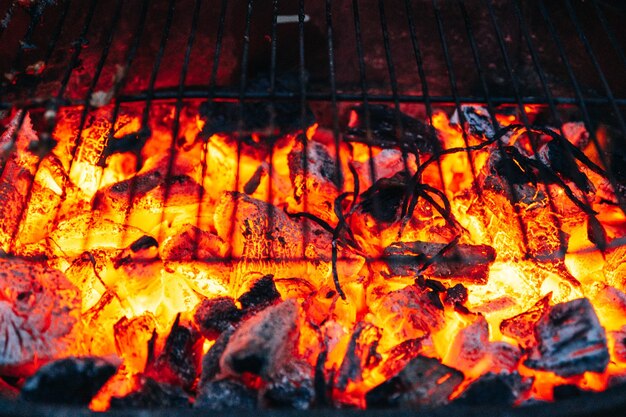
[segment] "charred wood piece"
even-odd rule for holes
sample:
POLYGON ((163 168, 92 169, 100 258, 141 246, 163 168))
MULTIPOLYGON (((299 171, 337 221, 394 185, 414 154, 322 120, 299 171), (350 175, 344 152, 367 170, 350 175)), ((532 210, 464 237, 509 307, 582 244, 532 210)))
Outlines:
POLYGON ((252 311, 258 311, 278 302, 281 297, 274 283, 274 276, 270 274, 264 276, 255 282, 248 291, 241 295, 238 300, 241 304, 243 310, 247 312, 252 311))
POLYGON ((178 315, 166 340, 163 351, 157 358, 153 365, 149 363, 146 372, 147 375, 154 378, 158 381, 178 385, 186 389, 190 388, 194 382, 199 372, 202 342, 200 336, 194 328, 190 326, 186 326, 180 323, 180 315, 178 315))
POLYGON ((229 297, 219 297, 210 299, 204 299, 197 308, 194 314, 194 320, 200 330, 201 334, 208 339, 215 339, 225 331, 232 327, 241 320, 243 313, 236 305, 233 299, 229 297))
POLYGON ((459 371, 441 364, 437 359, 419 356, 407 364, 399 373, 368 392, 365 397, 368 408, 381 408, 388 407, 415 408, 432 407, 448 404, 450 396, 458 385, 463 381, 464 375, 459 371))
POLYGON ((69 405, 88 405, 92 398, 100 389, 116 372, 120 363, 116 363, 96 357, 87 357, 81 358, 69 357, 44 365, 34 375, 27 379, 22 388, 20 396, 23 400, 32 402, 69 405))
POLYGON ((425 124, 410 116, 384 105, 360 105, 352 108, 351 119, 344 137, 348 142, 359 142, 384 148, 400 148, 414 153, 425 154, 431 154, 440 148, 439 139, 434 128, 425 124), (398 137, 401 130, 403 137, 398 137), (368 133, 368 127, 371 132, 371 137, 368 133))
POLYGON ((219 411, 248 410, 252 410, 257 408, 257 392, 241 383, 233 380, 225 379, 213 381, 203 385, 199 390, 194 407, 204 410, 219 411))
POLYGON ((223 375, 240 375, 245 372, 261 376, 266 379, 275 373, 283 363, 291 359, 290 355, 294 349, 298 334, 297 320, 298 306, 294 300, 287 300, 277 305, 266 308, 240 325, 231 337, 229 342, 220 360, 220 368, 223 375))
POLYGON ((191 399, 187 393, 179 386, 161 383, 144 375, 135 376, 135 390, 129 394, 123 397, 112 397, 110 401, 110 408, 114 410, 119 409, 147 409, 170 408, 190 408, 192 404, 191 399))
POLYGON ((390 268, 392 274, 405 276, 419 274, 445 279, 457 279, 478 284, 486 284, 488 277, 489 267, 496 257, 495 251, 492 247, 485 245, 456 244, 451 246, 441 243, 417 241, 413 242, 396 242, 384 249, 383 255, 387 264, 390 268))
MULTIPOLYGON (((312 207, 316 213, 327 219, 326 212, 330 213, 331 206, 329 204, 337 193, 338 180, 341 176, 340 169, 337 165, 334 158, 329 153, 325 145, 315 141, 308 141, 305 143, 302 139, 294 147, 288 155, 288 162, 290 179, 294 189, 294 197, 298 204, 306 193, 318 195, 324 199, 320 207, 312 207)), ((313 202, 309 200, 309 205, 313 202)))
POLYGON ((606 368, 610 359, 605 331, 601 325, 590 301, 584 297, 564 303, 557 304, 545 312, 536 324, 536 334, 538 343, 531 352, 524 364, 529 367, 553 372, 561 376, 567 377, 581 374, 588 371, 593 372, 603 372, 606 368))
POLYGON ((511 318, 503 320, 500 325, 500 331, 505 335, 514 338, 519 344, 522 349, 528 349, 534 347, 537 343, 535 332, 535 328, 538 321, 550 307, 552 293, 549 293, 541 299, 532 307, 527 311, 511 318))

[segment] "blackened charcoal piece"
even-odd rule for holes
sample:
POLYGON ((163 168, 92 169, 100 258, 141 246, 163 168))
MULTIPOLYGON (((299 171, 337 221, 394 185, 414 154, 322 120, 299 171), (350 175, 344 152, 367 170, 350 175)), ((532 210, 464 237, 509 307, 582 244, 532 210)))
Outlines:
POLYGON ((406 193, 408 177, 406 173, 402 171, 397 173, 392 178, 382 178, 376 181, 374 185, 361 194, 359 206, 361 212, 370 214, 377 220, 381 222, 392 222, 398 219, 399 215, 399 210, 406 193))
POLYGON ((70 405, 88 405, 92 398, 100 389, 117 371, 119 363, 95 357, 87 357, 81 358, 69 357, 44 365, 32 376, 26 380, 21 391, 21 398, 26 401, 44 403, 70 405))
POLYGON ((151 137, 152 133, 149 128, 143 128, 138 131, 123 136, 119 138, 112 137, 107 140, 106 144, 97 163, 98 166, 105 167, 107 158, 117 153, 132 153, 137 158, 137 167, 141 167, 143 159, 142 155, 142 151, 147 140, 151 137))
POLYGON ((0 378, 0 400, 9 400, 13 401, 18 400, 20 393, 18 389, 4 380, 4 379, 0 378))
POLYGON ((422 153, 431 154, 439 148, 439 139, 435 129, 402 112, 397 115, 395 110, 385 105, 372 105, 366 106, 360 105, 352 108, 352 113, 345 137, 346 141, 361 142, 369 145, 387 148, 395 148, 399 147, 409 150, 416 150, 422 153), (367 133, 368 124, 366 119, 369 114, 369 125, 372 135, 371 140, 368 140, 367 133), (403 137, 398 138, 399 127, 397 123, 398 118, 402 126, 403 137))
POLYGON ((202 360, 202 371, 199 386, 200 387, 209 382, 214 380, 220 372, 220 360, 233 333, 236 330, 232 327, 222 333, 204 356, 202 360))
POLYGON ((383 255, 393 275, 411 275, 424 273, 429 276, 446 279, 457 279, 478 284, 486 284, 488 277, 489 267, 496 257, 495 250, 490 246, 482 245, 457 244, 446 249, 447 244, 418 241, 412 242, 396 242, 384 249, 383 255))
POLYGON ((204 299, 197 308, 194 314, 194 321, 198 326, 202 335, 208 339, 215 339, 223 332, 230 328, 242 318, 243 314, 236 305, 232 298, 223 296, 211 299, 204 299))
POLYGON ((159 381, 182 386, 186 389, 190 388, 199 373, 199 368, 201 357, 202 342, 200 336, 193 327, 180 324, 180 315, 178 315, 166 340, 163 351, 153 364, 148 364, 146 372, 148 376, 152 377, 159 381))
POLYGON ((112 397, 110 401, 110 408, 114 410, 117 409, 147 409, 170 408, 190 408, 192 404, 190 397, 181 387, 158 382, 151 378, 142 375, 135 377, 136 390, 123 397, 112 397))
POLYGON ((513 404, 520 394, 530 388, 532 384, 532 380, 525 380, 516 372, 510 374, 506 373, 497 374, 489 373, 484 375, 470 384, 459 398, 455 402, 455 404, 474 406, 483 406, 487 404, 491 406, 509 406, 513 404))
POLYGON ((538 301, 535 305, 525 312, 508 319, 503 320, 500 325, 500 331, 505 335, 514 338, 519 344, 522 349, 527 349, 535 346, 537 342, 535 334, 535 328, 536 324, 546 311, 550 308, 550 304, 552 293, 549 293, 538 301))
POLYGON ((241 295, 238 300, 241 304, 243 310, 260 310, 279 301, 280 299, 280 295, 275 285, 273 275, 269 274, 264 276, 255 282, 248 291, 241 295))
POLYGON ((198 393, 194 407, 206 410, 218 411, 247 410, 252 410, 257 408, 257 394, 254 390, 247 387, 241 383, 233 380, 224 379, 210 382, 202 386, 198 393))
POLYGON ((464 375, 459 371, 442 364, 436 359, 422 356, 418 356, 407 364, 399 373, 368 392, 365 397, 368 408, 400 407, 405 408, 409 407, 413 408, 432 407, 447 404, 450 396, 458 385, 463 381, 464 375))
POLYGON ((564 400, 570 398, 575 398, 583 396, 592 392, 585 390, 575 385, 569 384, 565 384, 563 385, 558 385, 553 388, 553 397, 555 401, 564 400))
MULTIPOLYGON (((488 139, 494 138, 495 130, 493 126, 491 116, 485 107, 473 105, 462 105, 461 110, 467 131, 471 134, 477 136, 483 136, 488 139)), ((460 125, 461 121, 457 110, 456 109, 450 120, 451 124, 460 125)))
POLYGON ((264 407, 271 408, 291 408, 303 410, 310 408, 315 400, 315 393, 313 379, 313 368, 305 361, 296 359, 285 364, 260 391, 260 398, 264 407))
POLYGON ((240 325, 231 337, 229 342, 220 360, 220 368, 222 373, 228 375, 238 375, 247 372, 261 376, 265 378, 275 373, 279 366, 291 359, 290 355, 294 349, 298 334, 298 327, 297 323, 298 307, 295 300, 288 300, 280 304, 266 308, 240 325))
MULTIPOLYGON (((240 132, 240 115, 242 124, 241 129, 244 135, 255 133, 274 137, 301 130, 310 126, 315 122, 315 118, 310 108, 306 105, 304 121, 302 119, 302 109, 292 101, 248 101, 242 104, 234 102, 205 102, 201 104, 199 109, 200 117, 206 122, 200 134, 200 138, 207 138, 216 133, 227 133, 240 132)), ((278 93, 299 93, 301 81, 299 73, 288 72, 278 75, 275 79, 274 91, 278 93)), ((267 93, 272 86, 269 76, 260 76, 249 81, 248 92, 267 93)))
POLYGON ((607 341, 604 328, 600 324, 598 318, 589 300, 585 298, 581 298, 564 303, 557 304, 543 314, 536 326, 536 332, 538 343, 531 352, 524 364, 529 367, 553 372, 561 376, 567 377, 581 374, 588 371, 593 372, 603 372, 608 364, 610 358, 607 346, 607 341))

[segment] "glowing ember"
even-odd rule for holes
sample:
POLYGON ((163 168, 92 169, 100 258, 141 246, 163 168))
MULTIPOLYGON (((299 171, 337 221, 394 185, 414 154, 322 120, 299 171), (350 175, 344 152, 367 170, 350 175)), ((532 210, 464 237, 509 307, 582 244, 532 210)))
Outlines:
MULTIPOLYGON (((455 400, 471 405, 474 393, 492 386, 507 387, 503 402, 518 405, 532 399, 553 400, 555 385, 575 385, 584 390, 603 390, 626 374, 626 272, 623 268, 625 221, 582 123, 529 130, 518 124, 516 115, 502 111, 493 117, 483 107, 463 106, 462 115, 435 112, 431 126, 381 105, 352 109, 345 139, 337 145, 332 134, 307 119, 304 127, 278 119, 265 127, 253 123, 223 127, 229 104, 205 108, 189 102, 182 112, 174 139, 171 106, 154 107, 149 126, 141 127, 141 108, 123 108, 114 124, 109 106, 90 113, 80 134, 80 109, 63 109, 53 135, 58 145, 41 160, 34 152, 39 139, 28 115, 16 114, 0 138, 3 171, 0 181, 0 245, 4 253, 0 283, 1 326, 6 342, 0 352, 0 374, 25 376, 54 359, 79 356, 118 356, 123 363, 92 399, 90 408, 191 405, 210 408, 334 405, 431 407, 455 400)), ((79 374, 85 363, 120 363, 72 359, 54 368, 79 374)), ((42 375, 28 382, 31 391, 42 375)), ((526 107, 532 115, 541 109, 526 107)))

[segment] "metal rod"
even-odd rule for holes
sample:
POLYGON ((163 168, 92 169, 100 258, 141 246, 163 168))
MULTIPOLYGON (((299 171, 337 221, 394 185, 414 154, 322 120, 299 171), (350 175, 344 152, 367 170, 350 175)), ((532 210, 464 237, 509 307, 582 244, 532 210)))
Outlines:
MULTIPOLYGON (((212 67, 209 78, 209 87, 205 93, 207 102, 210 103, 213 99, 217 78, 217 72, 219 65, 221 55, 228 0, 222 0, 220 12, 218 20, 218 26, 215 47, 215 51, 212 62, 212 67)), ((198 193, 198 199, 199 203, 196 218, 196 226, 199 230, 203 212, 203 203, 205 192, 204 183, 208 170, 208 138, 207 142, 203 144, 203 156, 201 164, 201 182, 198 193)), ((194 260, 198 257, 198 251, 199 249, 196 238, 194 242, 193 255, 194 260)))

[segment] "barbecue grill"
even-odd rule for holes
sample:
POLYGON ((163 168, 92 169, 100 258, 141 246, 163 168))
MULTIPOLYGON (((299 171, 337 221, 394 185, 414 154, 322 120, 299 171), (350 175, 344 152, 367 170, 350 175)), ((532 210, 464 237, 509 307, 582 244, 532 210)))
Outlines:
MULTIPOLYGON (((155 130, 169 133, 172 143, 158 149, 170 159, 163 165, 164 201, 176 197, 176 189, 187 186, 177 173, 176 152, 196 145, 187 135, 187 125, 200 112, 205 138, 227 131, 234 143, 234 187, 252 195, 262 181, 270 181, 267 203, 257 209, 266 211, 271 231, 276 221, 272 183, 282 167, 272 166, 274 155, 281 152, 280 137, 285 130, 304 137, 314 122, 325 130, 333 174, 328 182, 340 186, 357 175, 343 166, 338 149, 351 139, 343 131, 347 124, 369 154, 363 169, 371 186, 379 181, 373 161, 380 129, 381 108, 388 109, 385 132, 397 139, 413 133, 409 113, 432 128, 441 110, 456 117, 473 184, 482 181, 472 151, 482 149, 472 139, 476 129, 469 108, 484 108, 487 112, 484 121, 501 135, 491 142, 504 154, 502 117, 510 116, 530 138, 528 151, 538 155, 538 138, 547 133, 537 126, 556 126, 555 134, 565 137, 564 123, 581 121, 598 164, 606 169, 607 187, 614 191, 614 206, 626 212, 626 170, 626 125, 622 111, 626 108, 625 56, 626 33, 618 29, 626 10, 619 1, 545 1, 491 0, 473 2, 425 0, 289 2, 249 0, 245 2, 193 0, 138 1, 12 0, 0 4, 0 74, 0 108, 2 118, 15 124, 3 153, 13 150, 22 126, 31 124, 39 140, 30 144, 29 152, 36 157, 36 173, 58 141, 58 127, 72 119, 71 139, 67 143, 69 171, 91 157, 83 145, 85 135, 97 124, 99 109, 106 109, 100 154, 91 165, 102 166, 112 154, 133 154, 136 166, 123 168, 135 172, 144 166, 142 150, 155 130), (269 156, 269 166, 255 171, 251 179, 242 172, 243 160, 255 151, 269 156), (123 126, 126 115, 133 114, 139 126, 119 136, 113 126, 123 126), (210 120, 220 125, 212 131, 206 129, 210 120)), ((474 407, 454 405, 419 412, 393 411, 399 415, 503 415, 602 415, 626 410, 622 387, 617 386, 602 393, 516 408, 489 405, 474 407)), ((337 238, 348 223, 340 218, 335 229, 329 219, 319 219, 305 185, 296 200, 306 219, 298 256, 287 255, 280 260, 295 263, 312 261, 306 247, 319 228, 333 233, 332 272, 333 290, 345 299, 341 283, 341 261, 349 265, 353 259, 337 252, 337 238)), ((508 184, 505 191, 526 259, 547 259, 568 252, 567 236, 562 230, 559 201, 548 192, 546 201, 558 238, 557 247, 547 254, 537 249, 528 219, 518 205, 525 197, 520 189, 508 184)), ((0 415, 87 415, 89 411, 59 406, 8 402, 2 404, 0 415)), ((6 227, 5 253, 16 253, 35 186, 33 178, 26 191, 17 221, 6 227)), ((602 253, 623 246, 623 237, 609 241, 590 225, 590 239, 602 253)), ((225 257, 213 254, 203 261, 216 263, 246 260, 246 252, 230 251, 225 257)), ((90 210, 110 208, 109 197, 93 191, 90 210)), ((392 146, 401 150, 404 167, 409 167, 412 148, 401 139, 392 146)), ((304 156, 301 175, 306 179, 317 163, 304 156)), ((134 226, 130 205, 119 217, 123 226, 134 226)), ((237 241, 234 220, 224 231, 227 243, 237 241)), ((141 186, 129 181, 129 202, 142 193, 141 186)), ((311 411, 322 415, 339 412, 363 415, 377 411, 329 411, 311 411)), ((505 159, 504 173, 511 175, 517 162, 505 159)), ((213 169, 203 155, 201 178, 213 169)), ((438 168, 440 184, 445 186, 440 161, 429 162, 438 168)), ((89 234, 78 244, 77 255, 88 246, 89 234)), ((55 224, 62 217, 60 201, 53 216, 55 224)), ((131 231, 124 231, 122 241, 135 242, 131 231)), ((3 173, 10 168, 5 155, 0 155, 3 173)), ((195 260, 200 250, 198 241, 190 248, 195 260)), ((169 217, 164 208, 157 216, 162 223, 169 217)), ((304 155, 313 148, 311 142, 303 141, 304 155)), ((202 200, 207 192, 199 185, 196 196, 202 200)), ((203 220, 201 207, 196 216, 198 228, 203 220)), ((546 189, 552 184, 544 175, 540 179, 546 189)), ((121 415, 137 415, 131 411, 115 411, 121 415)), ((439 259, 448 247, 431 256, 439 259)), ((23 250, 19 256, 28 258, 31 252, 23 250)), ((34 251, 32 257, 36 262, 42 255, 34 251)), ((434 154, 446 152, 434 145, 434 154)), ((367 262, 382 262, 385 255, 367 262)), ((156 239, 166 232, 160 226, 156 239)), ((116 267, 127 261, 120 256, 116 267)), ((250 204, 236 200, 234 206, 250 204)), ((183 411, 192 415, 204 411, 183 411)))

